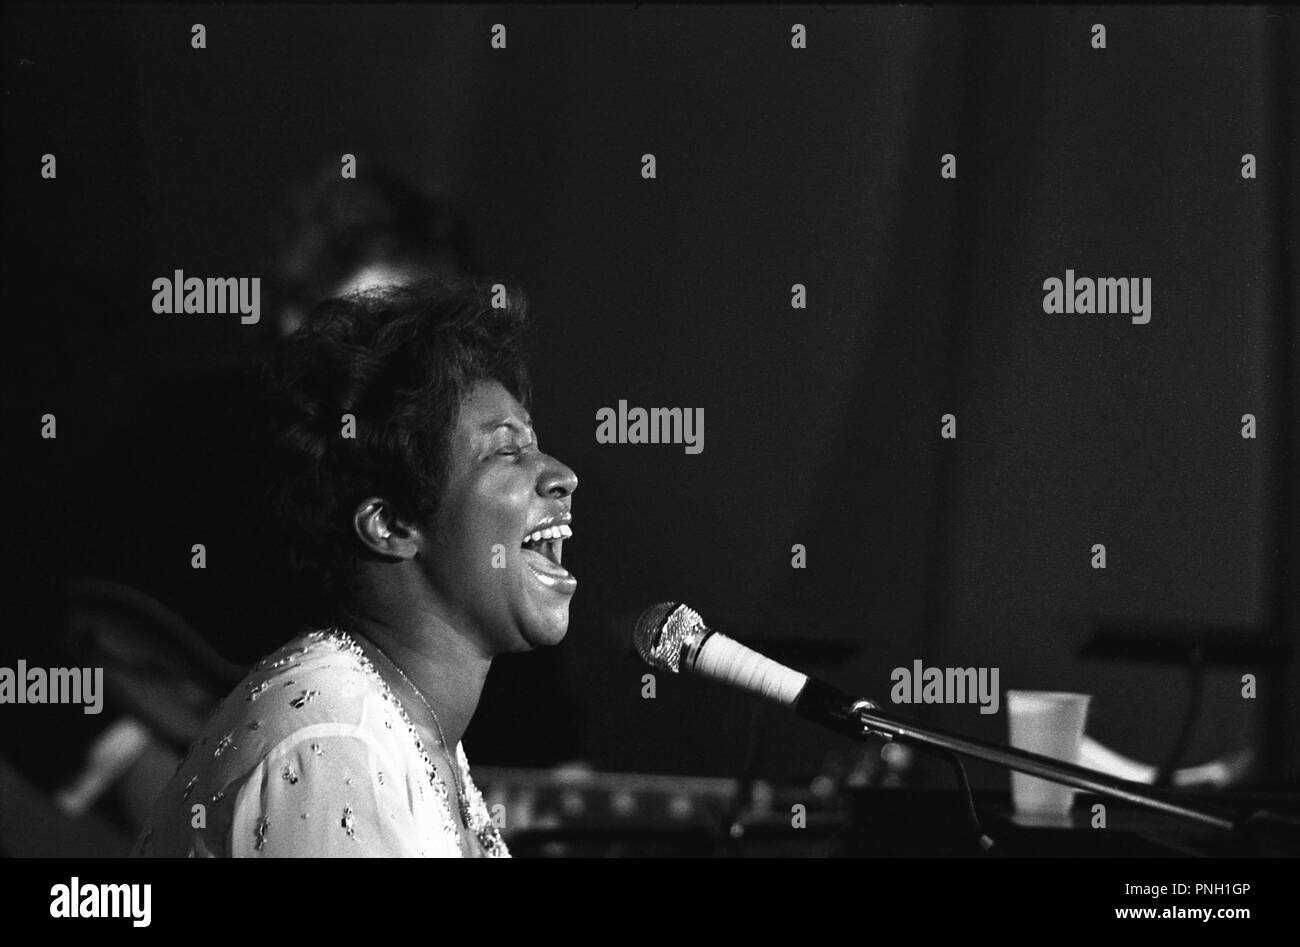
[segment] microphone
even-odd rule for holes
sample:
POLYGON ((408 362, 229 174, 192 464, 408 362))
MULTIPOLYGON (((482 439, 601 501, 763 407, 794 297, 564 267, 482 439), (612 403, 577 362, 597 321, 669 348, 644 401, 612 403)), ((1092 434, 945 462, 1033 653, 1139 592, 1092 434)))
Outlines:
POLYGON ((804 718, 848 735, 860 737, 866 732, 858 711, 877 708, 872 702, 850 698, 831 686, 792 669, 708 628, 699 614, 682 603, 666 602, 647 608, 637 620, 633 637, 637 654, 651 667, 676 674, 685 671, 713 679, 793 710, 804 718))

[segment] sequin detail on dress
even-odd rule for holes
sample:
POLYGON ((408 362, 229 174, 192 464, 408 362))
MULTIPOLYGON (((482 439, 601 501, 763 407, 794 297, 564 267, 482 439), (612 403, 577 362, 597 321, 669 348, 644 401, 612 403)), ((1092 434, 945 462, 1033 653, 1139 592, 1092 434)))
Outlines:
MULTIPOLYGON (((441 830, 460 847, 460 828, 453 801, 405 708, 375 668, 362 648, 342 629, 332 628, 317 634, 354 657, 382 691, 385 701, 394 707, 406 728, 426 769, 426 774, 440 812, 441 830)), ((467 827, 476 838, 484 854, 490 857, 509 857, 509 851, 498 827, 488 812, 482 797, 470 776, 468 761, 459 743, 454 749, 444 748, 451 758, 450 765, 459 766, 466 795, 465 806, 469 823, 467 827)))
POLYGON ((496 821, 492 817, 480 792, 470 774, 468 762, 462 747, 458 744, 456 753, 458 765, 462 767, 463 779, 469 799, 469 807, 472 817, 471 827, 488 857, 509 857, 509 852, 496 821))
POLYGON ((262 851, 266 843, 266 838, 269 828, 269 819, 263 815, 257 820, 255 831, 256 839, 255 846, 255 850, 262 851))
POLYGON ((223 718, 214 713, 175 776, 172 804, 179 788, 183 797, 174 831, 152 830, 161 824, 152 818, 139 849, 152 855, 221 857, 244 854, 267 856, 329 849, 333 854, 387 852, 436 856, 510 855, 471 777, 460 745, 446 746, 415 723, 385 681, 356 640, 342 630, 316 630, 264 659, 259 669, 230 695, 223 718), (336 753, 333 728, 358 726, 360 738, 388 753, 353 759, 358 748, 344 733, 336 753), (193 833, 189 808, 210 799, 207 829, 193 833), (247 790, 259 764, 264 782, 261 803, 247 790), (262 701, 255 719, 251 705, 279 685, 279 696, 262 701), (268 847, 270 822, 277 822, 277 847, 268 847), (449 764, 461 780, 462 794, 453 790, 449 764), (355 844, 333 837, 332 820, 355 844), (287 741, 300 731, 308 739, 297 744, 287 741), (315 772, 332 774, 330 779, 313 780, 315 772), (299 713, 312 702, 312 713, 299 713), (237 807, 237 796, 250 804, 237 807))

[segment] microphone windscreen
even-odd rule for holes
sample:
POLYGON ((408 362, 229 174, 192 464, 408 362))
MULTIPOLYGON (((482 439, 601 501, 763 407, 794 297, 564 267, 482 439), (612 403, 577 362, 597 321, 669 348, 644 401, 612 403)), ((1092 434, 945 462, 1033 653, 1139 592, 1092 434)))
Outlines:
POLYGON ((670 615, 680 607, 678 602, 665 602, 652 606, 644 611, 635 624, 633 639, 635 649, 640 658, 652 667, 676 673, 680 670, 680 640, 670 635, 665 636, 665 626, 670 615))

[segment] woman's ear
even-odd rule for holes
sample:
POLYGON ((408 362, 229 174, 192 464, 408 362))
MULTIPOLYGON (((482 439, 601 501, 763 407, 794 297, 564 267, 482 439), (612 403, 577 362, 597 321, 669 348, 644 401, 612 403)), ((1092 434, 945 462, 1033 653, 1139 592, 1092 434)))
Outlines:
POLYGON ((380 497, 369 497, 362 501, 355 510, 353 524, 355 533, 365 547, 376 554, 389 558, 410 559, 417 557, 423 540, 420 531, 394 515, 391 506, 380 497))

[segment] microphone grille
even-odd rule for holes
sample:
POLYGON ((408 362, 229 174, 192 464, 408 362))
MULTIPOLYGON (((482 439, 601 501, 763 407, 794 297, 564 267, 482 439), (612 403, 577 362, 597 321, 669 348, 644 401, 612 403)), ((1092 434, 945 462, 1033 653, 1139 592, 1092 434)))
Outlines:
POLYGON ((683 649, 691 646, 700 632, 706 630, 701 616, 693 610, 681 603, 667 602, 655 605, 645 610, 637 621, 634 633, 634 643, 637 653, 645 662, 653 667, 675 673, 680 672, 683 649))

